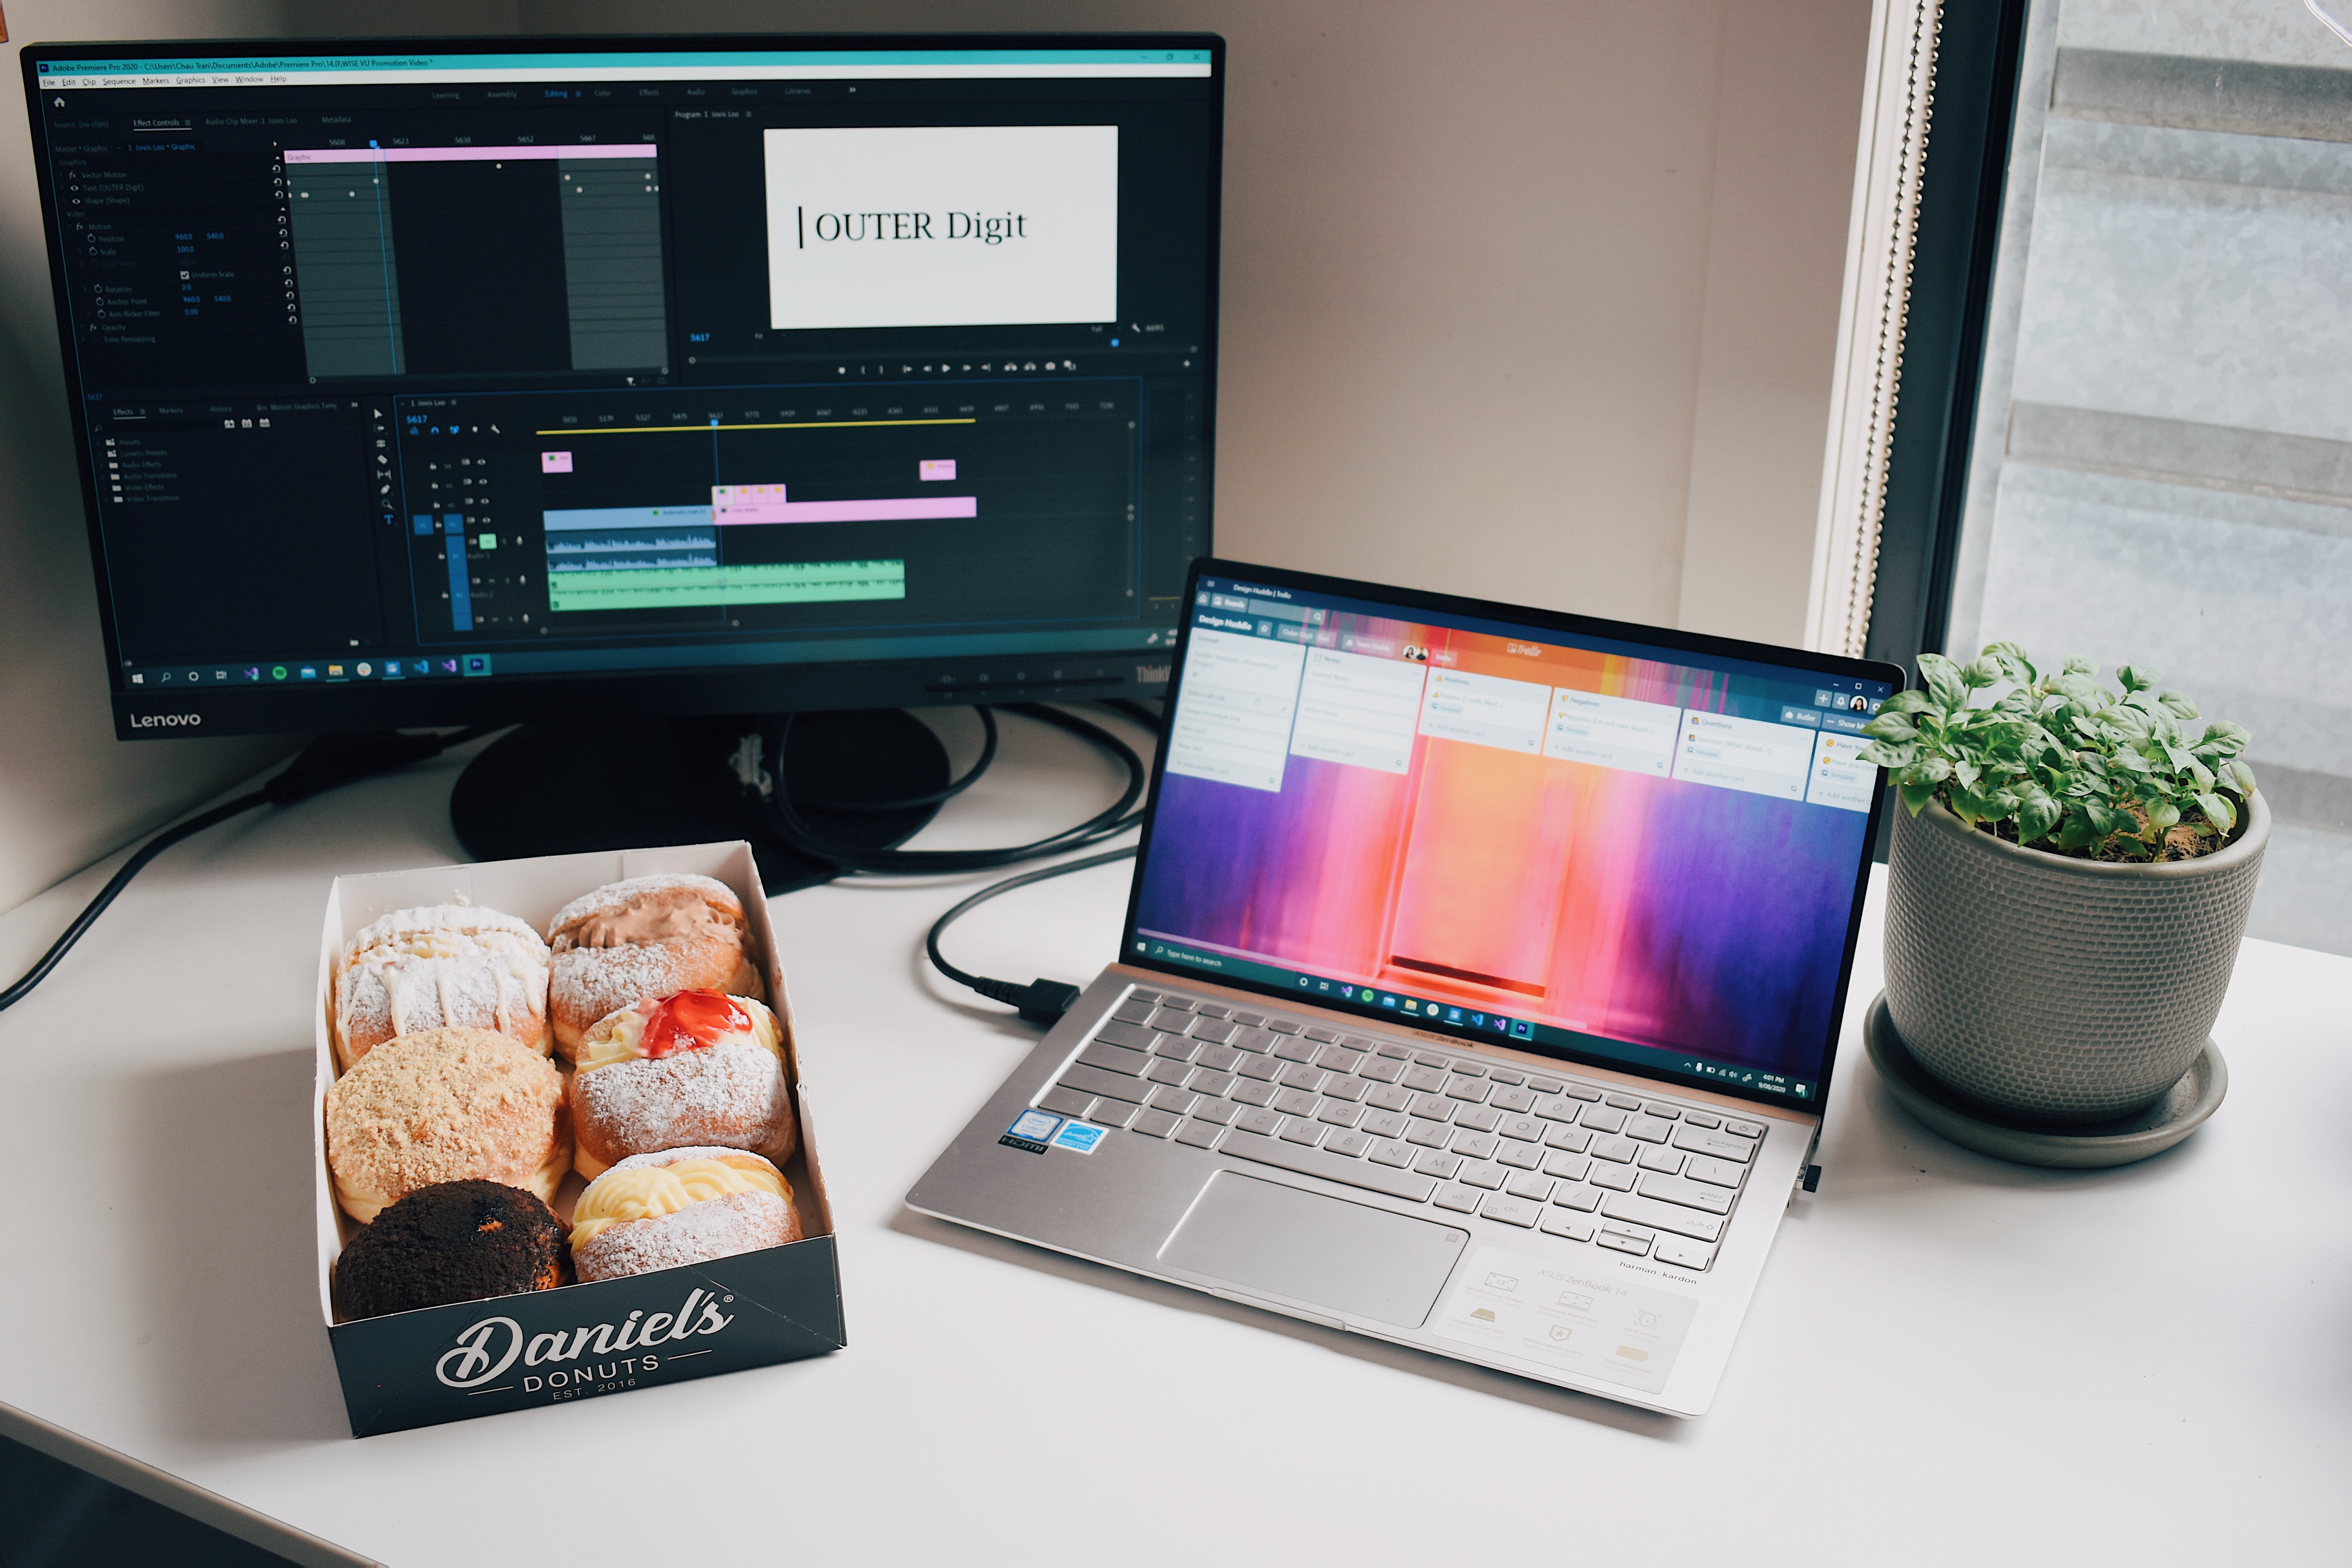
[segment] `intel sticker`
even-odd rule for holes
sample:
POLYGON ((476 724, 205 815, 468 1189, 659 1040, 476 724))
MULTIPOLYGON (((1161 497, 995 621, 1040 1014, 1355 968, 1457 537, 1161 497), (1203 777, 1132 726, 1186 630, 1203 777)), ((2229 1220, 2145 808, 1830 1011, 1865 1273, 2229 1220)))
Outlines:
POLYGON ((1076 1121, 1070 1121, 1063 1125, 1059 1132, 1051 1141, 1052 1145, 1087 1154, 1093 1153, 1108 1131, 1105 1128, 1076 1121))
POLYGON ((1048 1142, 1062 1124, 1061 1117, 1039 1110, 1032 1109, 1023 1112, 999 1140, 1001 1144, 1041 1154, 1048 1148, 1048 1142))

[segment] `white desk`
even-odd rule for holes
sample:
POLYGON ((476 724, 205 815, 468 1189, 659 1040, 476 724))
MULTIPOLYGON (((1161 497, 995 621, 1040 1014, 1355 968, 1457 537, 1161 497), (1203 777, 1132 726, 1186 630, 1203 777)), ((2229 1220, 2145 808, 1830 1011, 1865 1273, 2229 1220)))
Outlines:
MULTIPOLYGON (((2352 960, 2252 942, 2218 1029, 2232 1087, 2219 1117, 2181 1148, 2132 1169, 2066 1175, 1993 1163, 1943 1143, 1892 1106, 1859 1044, 1861 1011, 1878 987, 1878 906, 1868 914, 1821 1158, 1826 1177, 1786 1223, 1712 1415, 1688 1424, 1324 1331, 908 1215, 898 1198, 1034 1037, 1029 1029, 929 975, 918 952, 925 924, 979 877, 929 886, 833 887, 781 900, 777 913, 840 1229, 850 1348, 824 1359, 359 1442, 350 1439, 313 1289, 307 1132, 313 952, 328 875, 454 859, 444 763, 220 828, 164 856, 39 992, 0 1019, 8 1197, 0 1208, 0 1400, 295 1525, 394 1563, 492 1563, 554 1551, 570 1563, 1474 1563, 2338 1562, 2352 1521, 2352 960)), ((957 929, 950 955, 984 973, 1084 980, 1112 955, 1127 881, 1123 864, 1012 895, 957 929)), ((1074 819, 1092 795, 1034 761, 1062 747, 1014 719, 998 771, 925 841, 982 843, 1074 819)), ((95 873, 0 920, 0 966, 16 973, 95 882, 95 873)))

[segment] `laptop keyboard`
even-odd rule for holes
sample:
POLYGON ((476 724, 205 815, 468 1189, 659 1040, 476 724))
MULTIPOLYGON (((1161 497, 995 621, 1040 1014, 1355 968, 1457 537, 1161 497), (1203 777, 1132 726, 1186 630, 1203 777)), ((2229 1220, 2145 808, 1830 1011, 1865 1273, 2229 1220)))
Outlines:
POLYGON ((1696 1271, 1710 1266, 1766 1128, 1759 1123, 1618 1089, 1166 992, 1135 989, 1118 1005, 1035 1105, 1061 1116, 1186 1145, 1696 1271))

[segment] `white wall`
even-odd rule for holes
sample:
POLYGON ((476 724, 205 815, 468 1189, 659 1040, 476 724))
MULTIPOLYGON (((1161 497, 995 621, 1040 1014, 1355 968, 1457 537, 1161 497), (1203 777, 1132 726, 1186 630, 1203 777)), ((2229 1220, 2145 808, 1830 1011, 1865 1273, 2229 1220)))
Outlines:
MULTIPOLYGON (((9 8, 13 37, 488 30, 1208 29, 1230 40, 1216 534, 1224 554, 1626 618, 1790 642, 1801 635, 1870 0, 530 0, 494 5, 18 3, 9 8)), ((0 694, 19 744, 0 758, 0 907, 5 907, 268 755, 268 746, 219 741, 119 745, 109 737, 87 556, 57 382, 55 333, 27 159, 0 168, 0 694)), ((24 147, 18 104, 0 136, 24 147)))

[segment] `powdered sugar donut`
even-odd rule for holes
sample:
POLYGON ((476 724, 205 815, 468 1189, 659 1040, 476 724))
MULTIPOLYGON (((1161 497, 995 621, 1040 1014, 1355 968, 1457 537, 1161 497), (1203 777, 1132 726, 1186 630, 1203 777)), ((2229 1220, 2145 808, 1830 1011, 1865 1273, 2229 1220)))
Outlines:
POLYGON ((362 929, 343 954, 333 985, 333 1037, 340 1067, 347 1070, 376 1046, 397 1037, 446 1026, 493 1030, 545 1056, 552 1049, 548 1017, 551 952, 530 924, 499 911, 460 904, 395 910, 362 929))
POLYGON ((713 879, 690 874, 635 878, 599 888, 561 909, 548 930, 554 960, 551 1011, 556 1046, 566 1057, 575 1057, 585 1031, 613 1012, 646 997, 703 988, 758 998, 764 989, 745 943, 748 923, 741 903, 730 888, 713 879))
POLYGON ((693 1264, 798 1241, 802 1235, 787 1181, 771 1162, 739 1150, 711 1147, 677 1149, 632 1156, 614 1165, 591 1184, 575 1206, 571 1241, 577 1277, 584 1283, 693 1264))
POLYGON ((583 1040, 568 1090, 576 1142, 574 1167, 590 1179, 629 1156, 677 1147, 724 1147, 748 1150, 781 1165, 797 1147, 797 1127, 784 1070, 781 1029, 773 1014, 758 1000, 710 991, 688 991, 619 1009, 598 1022, 583 1040))

